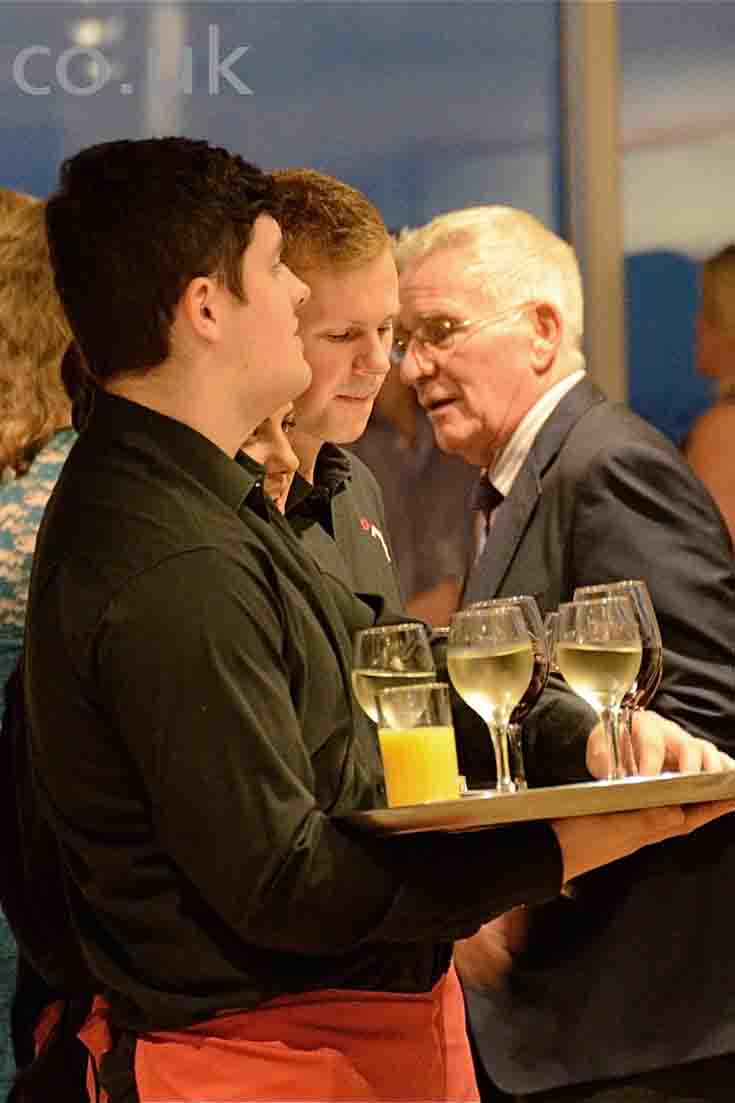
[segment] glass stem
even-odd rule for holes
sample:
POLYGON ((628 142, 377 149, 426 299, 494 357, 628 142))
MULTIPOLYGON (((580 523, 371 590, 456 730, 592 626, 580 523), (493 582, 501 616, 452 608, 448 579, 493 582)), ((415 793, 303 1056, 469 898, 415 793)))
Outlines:
POLYGON ((607 780, 615 780, 627 776, 624 766, 621 745, 619 708, 604 708, 601 713, 601 719, 607 739, 608 751, 608 765, 607 780))
POLYGON ((516 792, 516 785, 510 771, 508 730, 506 725, 494 723, 487 723, 492 742, 495 756, 497 780, 496 786, 497 792, 516 792))
POLYGON ((620 711, 620 741, 621 753, 624 776, 633 776, 638 774, 638 765, 632 727, 634 710, 628 707, 622 707, 620 711))
POLYGON ((523 753, 522 734, 521 724, 509 723, 507 727, 510 773, 517 791, 525 791, 528 787, 525 772, 523 753))

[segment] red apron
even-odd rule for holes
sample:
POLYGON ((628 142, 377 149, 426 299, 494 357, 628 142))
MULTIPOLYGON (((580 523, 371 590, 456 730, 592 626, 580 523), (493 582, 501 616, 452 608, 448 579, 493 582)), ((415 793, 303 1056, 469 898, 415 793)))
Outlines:
MULTIPOLYGON (((323 1103, 327 1101, 414 1103, 474 1103, 479 1099, 465 1027, 464 1002, 453 966, 429 993, 409 994, 328 989, 277 999, 254 1010, 223 1013, 186 1029, 138 1034, 135 1049, 135 1076, 141 1103, 201 1103, 323 1103)), ((79 1035, 98 1062, 107 1045, 101 1002, 79 1035)))

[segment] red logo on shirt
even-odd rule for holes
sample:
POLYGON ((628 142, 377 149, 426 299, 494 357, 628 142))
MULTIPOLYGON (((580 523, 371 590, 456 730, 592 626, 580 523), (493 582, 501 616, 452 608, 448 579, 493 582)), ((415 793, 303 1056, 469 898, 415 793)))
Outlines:
POLYGON ((388 562, 392 562, 387 543, 380 529, 373 523, 364 517, 360 517, 360 525, 363 531, 368 532, 380 542, 388 562))

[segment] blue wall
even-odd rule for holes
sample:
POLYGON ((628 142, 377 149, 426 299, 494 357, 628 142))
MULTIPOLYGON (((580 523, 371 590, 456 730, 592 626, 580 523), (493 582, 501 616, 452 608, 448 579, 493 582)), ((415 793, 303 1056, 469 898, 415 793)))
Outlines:
POLYGON ((629 400, 633 409, 655 425, 675 442, 680 442, 694 420, 712 401, 712 386, 695 372, 694 361, 695 316, 698 302, 697 265, 687 256, 672 251, 660 250, 628 256, 625 265, 627 329, 627 356, 629 368, 629 400))
POLYGON ((558 160, 559 126, 556 90, 558 4, 553 0, 493 2, 243 3, 0 3, 0 137, 3 153, 0 181, 43 195, 52 188, 59 159, 96 140, 179 132, 223 144, 268 167, 309 164, 360 185, 377 203, 391 226, 424 221, 442 209, 498 200, 529 208, 551 223, 556 223, 554 170, 558 160), (192 81, 175 86, 170 78, 180 71, 189 51, 192 81), (242 47, 226 76, 216 65, 242 47), (39 46, 50 53, 21 53, 39 46))

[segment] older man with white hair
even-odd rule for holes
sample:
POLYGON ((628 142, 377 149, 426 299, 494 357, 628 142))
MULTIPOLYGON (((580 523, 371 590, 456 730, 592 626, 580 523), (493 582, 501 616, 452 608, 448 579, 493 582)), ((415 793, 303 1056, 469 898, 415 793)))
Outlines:
MULTIPOLYGON (((444 215, 403 237, 399 245, 401 312, 395 338, 404 381, 414 386, 441 448, 484 470, 489 497, 499 502, 486 519, 481 545, 465 591, 464 603, 519 593, 534 593, 544 613, 571 599, 577 586, 629 578, 646 579, 659 619, 665 651, 663 677, 652 707, 696 737, 674 750, 679 769, 720 769, 735 738, 735 572, 727 528, 705 489, 669 442, 630 411, 609 401, 584 373, 582 285, 572 249, 530 214, 505 207, 481 207, 444 215)), ((735 1047, 735 959, 726 951, 733 919, 722 890, 735 869, 735 842, 727 819, 690 838, 649 849, 579 880, 572 897, 528 912, 524 937, 507 938, 511 923, 491 925, 456 952, 464 971, 470 1019, 485 1078, 484 1098, 498 1098, 494 1085, 517 1097, 544 1100, 710 1100, 731 1098, 735 1047), (495 975, 499 958, 511 968, 502 984, 495 975)), ((567 733, 593 726, 595 716, 572 694, 554 698, 553 714, 531 728, 529 738, 558 739, 560 760, 575 745, 567 733)), ((594 774, 595 741, 587 748, 587 764, 594 774)))

